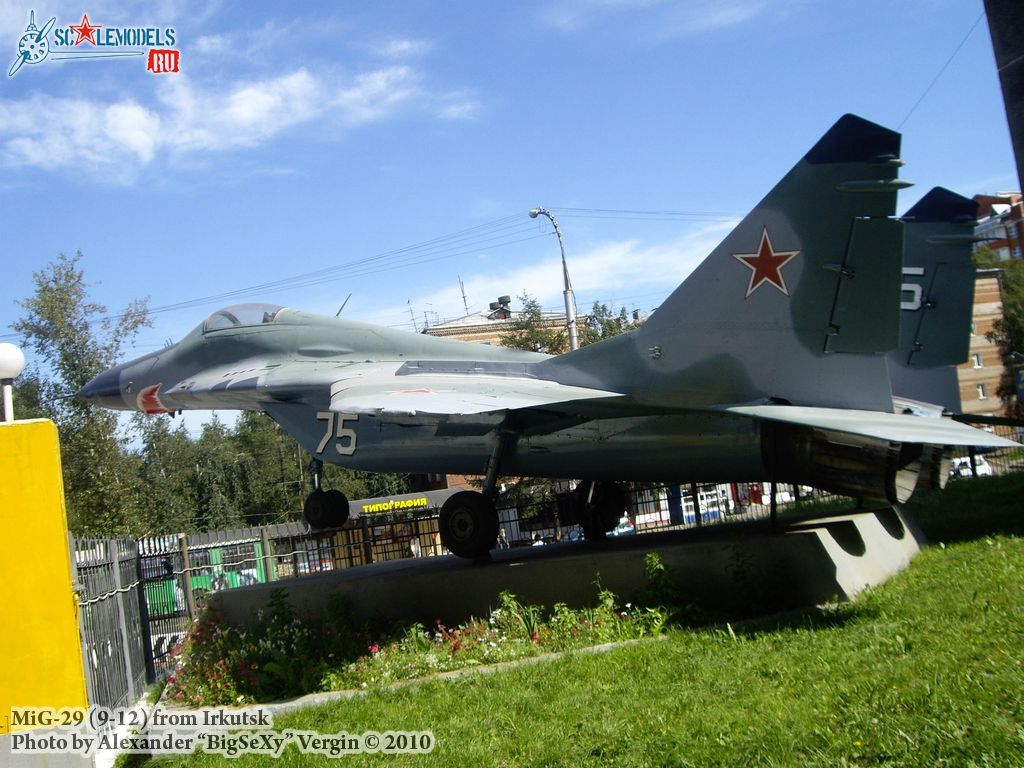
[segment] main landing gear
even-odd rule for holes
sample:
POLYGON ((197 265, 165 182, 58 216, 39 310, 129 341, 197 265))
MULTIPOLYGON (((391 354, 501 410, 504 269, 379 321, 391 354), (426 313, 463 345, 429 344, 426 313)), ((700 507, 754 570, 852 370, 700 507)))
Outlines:
POLYGON ((508 447, 514 443, 517 436, 507 419, 498 431, 493 449, 487 463, 482 492, 464 491, 454 494, 443 504, 439 518, 439 533, 442 545, 455 555, 479 562, 490 561, 490 551, 496 546, 499 526, 495 503, 498 494, 497 485, 501 460, 508 447))
POLYGON ((345 494, 336 489, 324 490, 321 486, 321 476, 323 465, 321 461, 314 459, 309 466, 313 490, 306 499, 304 503, 303 514, 306 521, 312 529, 337 528, 343 526, 349 517, 349 502, 345 494))
POLYGON ((462 491, 450 497, 443 505, 439 516, 439 531, 442 544, 451 552, 460 557, 477 560, 489 557, 489 551, 496 545, 499 525, 494 500, 483 493, 472 491, 462 491))
POLYGON ((573 514, 583 530, 585 539, 589 541, 603 540, 607 532, 615 528, 627 506, 627 496, 621 484, 608 481, 596 481, 586 480, 580 482, 573 492, 572 501, 573 514))

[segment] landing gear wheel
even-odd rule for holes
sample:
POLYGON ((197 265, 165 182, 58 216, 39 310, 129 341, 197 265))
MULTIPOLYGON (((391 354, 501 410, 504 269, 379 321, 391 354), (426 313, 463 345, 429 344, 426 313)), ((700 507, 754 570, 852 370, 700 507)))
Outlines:
POLYGON ((625 510, 627 502, 625 490, 619 483, 604 481, 581 481, 573 493, 573 506, 576 517, 583 530, 585 539, 589 541, 604 539, 606 533, 615 527, 625 510))
POLYGON ((336 528, 343 526, 349 517, 349 501, 343 492, 334 489, 325 491, 318 488, 307 497, 304 504, 303 515, 310 527, 315 529, 336 528))
POLYGON ((439 532, 442 545, 457 556, 470 559, 486 556, 496 544, 498 532, 498 518, 493 503, 482 494, 474 491, 462 491, 451 496, 442 507, 439 519, 439 532))

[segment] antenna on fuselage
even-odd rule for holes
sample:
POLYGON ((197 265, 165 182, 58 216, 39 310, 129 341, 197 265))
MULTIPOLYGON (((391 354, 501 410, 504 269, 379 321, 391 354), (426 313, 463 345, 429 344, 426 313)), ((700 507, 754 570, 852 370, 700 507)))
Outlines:
POLYGON ((336 314, 336 317, 339 317, 341 313, 344 309, 348 302, 351 298, 352 294, 350 293, 345 300, 341 306, 336 314))

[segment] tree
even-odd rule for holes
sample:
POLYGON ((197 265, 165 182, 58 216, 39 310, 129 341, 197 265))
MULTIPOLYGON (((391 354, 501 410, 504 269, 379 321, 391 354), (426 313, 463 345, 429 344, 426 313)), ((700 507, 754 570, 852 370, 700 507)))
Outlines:
MULTIPOLYGON (((539 301, 527 293, 523 293, 519 298, 524 308, 518 318, 509 325, 509 332, 499 335, 499 342, 502 346, 550 354, 561 354, 569 350, 567 332, 563 325, 552 326, 550 318, 545 317, 539 301)), ((616 315, 606 304, 594 302, 591 315, 578 319, 578 339, 581 347, 630 331, 639 326, 639 322, 631 320, 625 307, 621 307, 616 315)))
POLYGON ((599 341, 626 333, 639 326, 640 322, 632 320, 629 316, 625 307, 621 305, 618 314, 613 314, 612 310, 605 304, 594 301, 592 312, 584 326, 581 336, 581 346, 599 341))
POLYGON ((998 391, 1008 414, 1019 418, 1024 416, 1024 408, 1018 398, 1012 372, 1012 357, 1014 353, 1024 354, 1024 262, 1017 261, 1006 263, 1003 267, 1001 282, 1002 294, 1002 316, 994 321, 992 331, 987 334, 987 338, 998 345, 1004 367, 998 391))
POLYGON ((134 514, 138 477, 137 459, 126 451, 115 414, 89 406, 70 397, 90 379, 115 363, 125 345, 148 321, 145 300, 135 300, 120 314, 110 319, 104 306, 90 301, 82 269, 78 267, 81 251, 71 257, 62 254, 44 269, 34 273, 35 294, 20 303, 26 314, 11 327, 23 337, 23 344, 39 356, 40 363, 19 390, 28 401, 33 397, 38 411, 57 422, 61 437, 64 486, 71 530, 78 535, 116 535, 129 532, 134 514))
POLYGON ((136 414, 133 419, 133 427, 141 438, 140 465, 140 498, 138 504, 139 513, 133 528, 134 535, 153 535, 161 533, 186 532, 197 530, 198 511, 194 480, 197 469, 196 447, 181 421, 174 430, 168 417, 154 417, 136 414))
POLYGON ((508 332, 499 336, 500 346, 556 355, 568 351, 568 339, 565 327, 552 327, 549 320, 545 318, 539 301, 525 292, 518 297, 524 307, 518 318, 511 323, 508 332))

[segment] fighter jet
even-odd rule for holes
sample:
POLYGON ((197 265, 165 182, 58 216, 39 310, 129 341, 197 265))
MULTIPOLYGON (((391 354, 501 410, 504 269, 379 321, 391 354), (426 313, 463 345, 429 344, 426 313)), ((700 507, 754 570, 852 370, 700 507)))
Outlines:
MULTIPOLYGON (((216 311, 176 345, 101 373, 77 394, 101 406, 160 414, 192 409, 249 409, 265 411, 318 460, 370 471, 483 474, 483 490, 458 492, 441 508, 441 542, 456 556, 483 557, 495 544, 498 527, 495 500, 501 476, 579 478, 573 513, 589 538, 600 538, 617 523, 627 499, 621 481, 721 482, 770 480, 807 485, 861 498, 905 502, 919 482, 943 482, 951 446, 1013 446, 1017 444, 945 418, 908 415, 894 397, 886 353, 899 349, 905 223, 894 218, 900 162, 900 134, 848 114, 833 126, 640 328, 556 357, 413 334, 272 305, 249 304, 216 311)), ((341 493, 316 489, 306 501, 306 519, 318 526, 342 524, 349 513, 341 493)))

